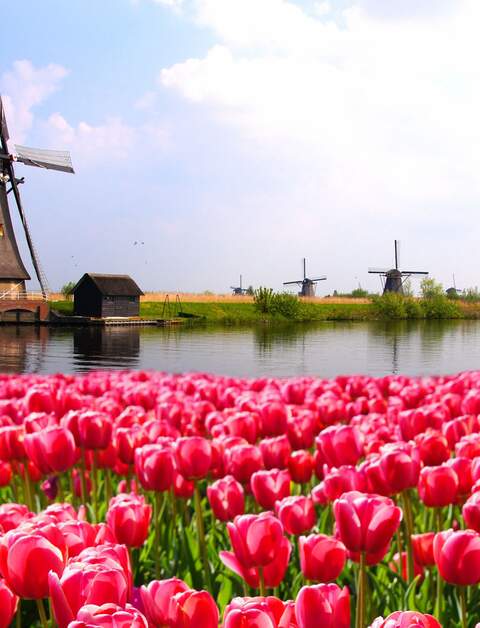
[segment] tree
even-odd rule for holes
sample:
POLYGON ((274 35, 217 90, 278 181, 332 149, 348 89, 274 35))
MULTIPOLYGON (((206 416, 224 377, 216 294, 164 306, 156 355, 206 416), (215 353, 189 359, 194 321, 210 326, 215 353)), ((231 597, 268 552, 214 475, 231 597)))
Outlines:
POLYGON ((71 300, 72 296, 72 291, 76 284, 75 282, 70 281, 63 285, 61 289, 61 293, 67 300, 71 300))
POLYGON ((424 278, 421 283, 421 291, 423 299, 433 299, 444 296, 444 290, 442 284, 438 283, 435 279, 431 278, 424 278))

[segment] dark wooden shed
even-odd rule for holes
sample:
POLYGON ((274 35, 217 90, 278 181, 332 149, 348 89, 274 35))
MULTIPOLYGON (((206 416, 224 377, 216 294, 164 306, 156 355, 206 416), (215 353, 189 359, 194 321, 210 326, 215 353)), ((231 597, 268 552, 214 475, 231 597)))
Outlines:
POLYGON ((127 275, 117 275, 85 273, 73 289, 74 301, 74 314, 80 316, 97 317, 101 318, 108 317, 132 317, 139 316, 140 298, 143 293, 133 279, 127 275))

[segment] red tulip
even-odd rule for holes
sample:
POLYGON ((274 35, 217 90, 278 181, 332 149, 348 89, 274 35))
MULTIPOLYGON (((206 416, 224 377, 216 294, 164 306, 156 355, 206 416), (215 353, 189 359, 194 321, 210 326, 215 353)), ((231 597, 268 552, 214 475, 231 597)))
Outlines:
POLYGON ((265 439, 259 442, 259 447, 263 458, 263 462, 266 469, 282 469, 287 468, 290 455, 292 450, 288 438, 285 434, 283 435, 265 439))
POLYGON ((447 439, 439 431, 433 430, 427 430, 427 431, 416 436, 415 439, 422 462, 426 466, 437 466, 448 460, 450 456, 450 451, 447 439))
POLYGON ((135 471, 140 483, 145 490, 152 490, 158 492, 168 491, 173 485, 175 468, 173 454, 170 448, 160 444, 150 444, 139 448, 135 452, 135 471))
POLYGON ((433 467, 424 467, 421 471, 419 478, 418 489, 419 497, 426 506, 435 507, 442 507, 455 502, 459 484, 457 475, 453 468, 445 464, 433 467))
POLYGON ((282 620, 285 612, 285 606, 283 602, 273 597, 258 597, 254 598, 236 598, 225 608, 223 628, 277 628, 282 620))
POLYGON ((331 426, 326 428, 317 436, 316 441, 317 448, 320 450, 328 466, 337 467, 344 465, 355 465, 363 455, 363 439, 362 435, 356 427, 352 426, 343 425, 341 426, 331 426))
POLYGON ((126 545, 129 547, 140 547, 145 541, 148 535, 152 509, 150 505, 146 505, 143 497, 133 494, 121 494, 111 499, 106 516, 107 523, 112 530, 118 542, 126 545))
POLYGON ((309 531, 315 525, 316 519, 316 515, 312 498, 301 496, 287 497, 276 503, 276 509, 277 515, 288 534, 299 535, 309 531))
POLYGON ((13 593, 4 580, 0 580, 0 628, 8 628, 10 625, 17 610, 18 602, 18 597, 13 593))
POLYGON ((184 592, 190 590, 187 584, 178 578, 171 578, 171 579, 159 581, 158 580, 150 582, 147 586, 142 586, 140 590, 141 598, 145 610, 145 614, 149 622, 155 626, 161 626, 168 625, 169 619, 169 608, 172 597, 178 593, 184 592))
POLYGON ((70 431, 63 427, 55 426, 40 431, 25 435, 24 442, 25 449, 28 456, 40 470, 44 474, 51 472, 63 472, 73 466, 76 458, 75 442, 73 436, 70 431))
POLYGON ((193 496, 195 487, 193 482, 185 479, 181 474, 175 471, 174 476, 174 492, 176 497, 184 499, 189 499, 193 496))
POLYGON ((306 450, 297 450, 291 454, 288 463, 288 468, 293 481, 300 484, 308 483, 311 479, 313 472, 314 465, 312 455, 306 450))
POLYGON ((276 501, 280 500, 290 495, 290 485, 291 477, 287 470, 275 470, 261 470, 254 473, 251 478, 250 485, 252 492, 258 504, 263 508, 268 510, 273 508, 276 501))
POLYGON ((472 530, 461 530, 456 532, 451 529, 436 534, 433 544, 434 556, 436 564, 443 579, 452 584, 462 586, 466 586, 480 583, 480 535, 472 530))
POLYGON ((219 521, 231 521, 238 515, 243 514, 245 509, 245 500, 243 486, 231 476, 225 476, 224 478, 217 481, 207 487, 207 496, 214 515, 219 521))
POLYGON ((20 461, 24 459, 26 455, 23 443, 24 435, 24 430, 23 426, 16 426, 6 426, 0 428, 0 459, 7 462, 14 461, 12 460, 20 461))
POLYGON ((462 514, 464 519, 467 526, 477 532, 480 532, 480 492, 475 492, 465 503, 462 509, 462 514))
POLYGON ((352 491, 344 494, 334 502, 334 512, 338 533, 340 538, 348 549, 353 552, 365 552, 369 554, 374 554, 388 547, 395 532, 399 526, 402 516, 402 512, 391 499, 373 494, 363 494, 356 491, 352 491))
POLYGON ((473 485, 472 468, 472 460, 464 457, 457 457, 449 459, 446 464, 455 470, 459 482, 457 491, 458 497, 460 501, 464 500, 470 493, 473 485))
POLYGON ((344 568, 347 556, 346 548, 342 542, 334 538, 321 534, 313 534, 307 537, 301 536, 298 541, 301 569, 305 579, 317 582, 330 582, 337 579, 344 568))
POLYGON ((412 535, 411 538, 415 562, 421 566, 431 566, 435 564, 433 552, 433 541, 435 536, 435 532, 425 532, 427 533, 412 535))
POLYGON ((328 501, 333 501, 345 493, 351 491, 362 491, 367 488, 365 478, 361 471, 352 466, 341 466, 343 467, 329 469, 325 474, 323 482, 323 492, 328 501))
POLYGON ((283 528, 281 522, 271 513, 265 512, 258 515, 245 515, 237 516, 233 522, 228 522, 227 526, 235 556, 244 567, 263 567, 272 562, 275 557, 283 538, 283 528))
POLYGON ((7 532, 19 526, 26 519, 33 517, 33 513, 31 513, 25 505, 14 503, 0 504, 0 531, 7 532))
POLYGON ((202 437, 196 436, 191 437, 185 437, 178 439, 175 443, 175 459, 178 471, 188 480, 193 480, 206 477, 212 465, 212 447, 210 441, 202 437))
POLYGON ((104 564, 87 564, 73 561, 68 564, 60 579, 56 573, 49 573, 49 592, 56 621, 60 628, 67 628, 70 622, 74 620, 82 606, 89 604, 101 605, 111 603, 125 606, 129 593, 129 583, 122 568, 113 561, 106 560, 104 564))
POLYGON ((0 487, 8 486, 12 479, 12 469, 10 463, 0 461, 0 487))
POLYGON ((350 628, 350 598, 347 586, 342 589, 335 584, 320 584, 312 586, 306 586, 301 589, 297 597, 295 607, 295 612, 298 628, 317 628, 319 625, 323 628, 350 628))
POLYGON ((261 423, 261 431, 263 436, 272 436, 281 435, 285 433, 287 425, 287 417, 288 419, 287 407, 282 402, 273 402, 266 404, 260 408, 261 416, 260 425, 261 423))
POLYGON ((397 611, 389 615, 386 619, 380 618, 376 619, 370 627, 371 628, 442 628, 441 625, 433 616, 412 611, 397 611))
POLYGON ((456 443, 455 448, 455 455, 458 457, 466 457, 472 459, 480 455, 480 434, 476 433, 462 437, 460 441, 456 443))
POLYGON ((85 521, 73 520, 59 522, 58 527, 64 538, 67 546, 69 558, 75 557, 86 548, 96 544, 97 534, 98 532, 95 526, 85 521))
POLYGON ((48 596, 48 575, 51 571, 59 575, 64 571, 64 557, 60 549, 40 533, 24 532, 13 530, 3 537, 0 542, 0 572, 7 584, 15 594, 22 598, 33 599, 40 599, 48 596))
MULTIPOLYGON (((264 583, 267 588, 273 588, 278 587, 283 580, 287 569, 292 549, 291 544, 286 537, 282 537, 277 549, 274 559, 269 563, 262 567, 264 583)), ((260 575, 259 568, 253 567, 245 567, 236 556, 233 552, 221 551, 220 558, 225 565, 246 581, 249 586, 256 589, 260 588, 260 575)))
POLYGON ((237 445, 225 451, 225 459, 227 472, 234 476, 236 480, 245 485, 249 483, 253 474, 263 468, 263 459, 259 448, 253 445, 237 445))
POLYGON ((112 422, 110 416, 104 413, 87 410, 78 414, 78 435, 80 447, 90 450, 105 449, 110 445, 112 434, 112 422))
POLYGON ((90 604, 85 606, 80 609, 75 620, 68 625, 68 628, 93 628, 97 627, 108 628, 148 628, 148 622, 142 613, 128 603, 124 608, 112 603, 108 603, 101 606, 90 604))
POLYGON ((417 486, 421 464, 419 450, 408 443, 400 444, 385 446, 381 451, 380 466, 386 485, 389 487, 391 495, 417 486))
POLYGON ((172 628, 196 628, 201 626, 203 628, 218 628, 219 612, 215 602, 210 594, 206 591, 200 591, 188 590, 188 591, 177 593, 171 598, 171 602, 169 610, 169 621, 168 625, 172 628))

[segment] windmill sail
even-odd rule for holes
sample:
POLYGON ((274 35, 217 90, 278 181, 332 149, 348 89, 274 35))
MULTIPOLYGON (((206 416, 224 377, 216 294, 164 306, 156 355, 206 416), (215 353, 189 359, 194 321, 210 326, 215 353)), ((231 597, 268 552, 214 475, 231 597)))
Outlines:
POLYGON ((61 151, 41 149, 31 148, 19 145, 15 145, 16 156, 16 160, 27 165, 53 170, 64 171, 62 172, 74 173, 70 153, 67 151, 61 151))

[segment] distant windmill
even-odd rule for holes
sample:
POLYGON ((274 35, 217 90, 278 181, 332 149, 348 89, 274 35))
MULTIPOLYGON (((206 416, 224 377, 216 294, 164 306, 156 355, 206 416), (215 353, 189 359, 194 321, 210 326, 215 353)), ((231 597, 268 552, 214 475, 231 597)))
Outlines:
POLYGON ((403 286, 405 281, 412 275, 428 275, 428 271, 402 271, 399 267, 400 262, 399 257, 399 241, 395 240, 394 242, 395 260, 395 268, 389 269, 370 268, 368 272, 371 274, 380 274, 383 287, 383 293, 392 292, 403 294, 403 286))
POLYGON ((24 182, 24 178, 18 179, 15 175, 13 163, 17 162, 46 169, 74 173, 69 152, 28 148, 23 146, 15 146, 16 155, 9 154, 8 145, 9 134, 3 104, 0 96, 0 292, 13 291, 20 293, 25 291, 25 283, 30 277, 21 259, 13 228, 8 200, 8 195, 12 192, 21 219, 33 265, 44 297, 48 295, 48 285, 46 277, 42 269, 30 232, 22 204, 18 185, 24 182))
POLYGON ((233 290, 233 295, 240 296, 241 296, 247 293, 247 289, 242 288, 242 275, 240 275, 240 277, 239 286, 235 287, 231 285, 232 292, 233 290))
POLYGON ((284 282, 283 285, 291 285, 295 284, 300 286, 299 296, 306 297, 314 297, 315 295, 316 283, 327 279, 327 277, 323 276, 316 278, 307 278, 306 273, 306 260, 307 259, 303 258, 303 279, 294 281, 284 282))

